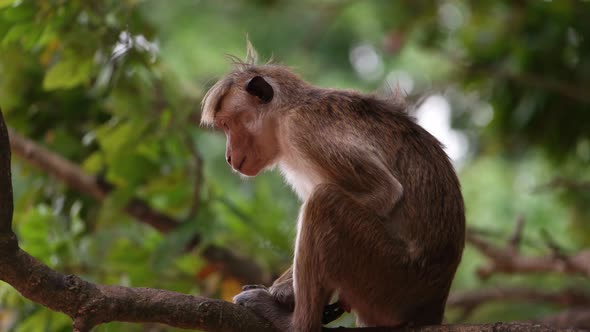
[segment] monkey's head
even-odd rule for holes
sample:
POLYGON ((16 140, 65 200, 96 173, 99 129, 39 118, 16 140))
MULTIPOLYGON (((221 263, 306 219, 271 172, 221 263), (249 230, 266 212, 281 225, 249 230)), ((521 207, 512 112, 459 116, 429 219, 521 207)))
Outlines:
POLYGON ((226 149, 226 159, 233 169, 246 176, 255 176, 263 170, 273 167, 280 158, 281 152, 278 136, 280 115, 285 111, 293 107, 293 96, 305 86, 304 82, 284 67, 272 64, 255 65, 250 62, 235 61, 235 70, 218 82, 206 93, 202 103, 202 111, 201 124, 213 126, 219 130, 223 130, 227 138, 226 149))

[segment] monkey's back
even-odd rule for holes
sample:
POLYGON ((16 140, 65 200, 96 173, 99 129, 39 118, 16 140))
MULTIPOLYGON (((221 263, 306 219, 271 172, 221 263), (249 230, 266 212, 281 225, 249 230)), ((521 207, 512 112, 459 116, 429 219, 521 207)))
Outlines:
POLYGON ((403 101, 384 99, 351 91, 323 89, 313 89, 309 95, 301 101, 304 107, 297 111, 299 119, 307 123, 307 130, 332 135, 324 128, 333 127, 339 134, 336 140, 356 140, 355 144, 361 145, 384 162, 403 187, 403 195, 396 209, 392 211, 390 217, 395 218, 395 227, 405 238, 412 239, 425 246, 422 250, 430 256, 440 252, 460 258, 464 245, 465 221, 463 201, 457 176, 453 166, 439 141, 419 125, 415 121, 406 111, 406 106, 403 101))
POLYGON ((357 127, 363 130, 362 136, 369 138, 370 143, 388 166, 390 170, 403 186, 403 195, 397 206, 390 215, 393 220, 393 229, 407 239, 416 241, 408 244, 416 246, 415 259, 428 259, 422 263, 433 264, 437 262, 451 264, 460 260, 464 244, 465 228, 464 206, 459 181, 453 166, 439 141, 418 124, 406 111, 406 106, 402 101, 382 99, 374 96, 345 91, 337 91, 338 97, 346 96, 354 107, 338 109, 353 115, 362 126, 357 127))

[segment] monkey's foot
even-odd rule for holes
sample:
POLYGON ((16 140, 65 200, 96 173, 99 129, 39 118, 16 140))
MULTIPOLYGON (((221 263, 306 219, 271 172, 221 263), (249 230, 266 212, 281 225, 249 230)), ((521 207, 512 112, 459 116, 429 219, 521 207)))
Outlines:
POLYGON ((234 303, 246 307, 265 319, 273 323, 276 328, 281 331, 289 331, 291 327, 291 313, 283 308, 275 299, 266 288, 255 288, 246 290, 237 295, 233 299, 234 303))
POLYGON ((270 293, 279 304, 286 310, 292 312, 295 306, 295 299, 294 292, 291 279, 286 282, 275 284, 268 289, 270 293))

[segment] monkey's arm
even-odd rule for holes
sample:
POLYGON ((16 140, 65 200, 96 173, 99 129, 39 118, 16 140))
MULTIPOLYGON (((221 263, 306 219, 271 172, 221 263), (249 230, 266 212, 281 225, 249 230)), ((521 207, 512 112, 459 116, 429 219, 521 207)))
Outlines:
POLYGON ((359 118, 345 111, 333 107, 329 117, 324 113, 312 108, 308 109, 300 109, 292 114, 288 121, 286 133, 288 142, 294 146, 301 159, 308 161, 324 182, 338 185, 356 201, 381 216, 388 215, 395 207, 403 195, 403 186, 394 173, 393 166, 389 164, 396 153, 396 145, 386 142, 388 137, 381 137, 373 131, 377 130, 388 131, 371 120, 359 118))
POLYGON ((362 205, 375 211, 377 215, 382 216, 386 215, 393 210, 403 195, 403 186, 399 181, 386 167, 383 163, 364 151, 358 153, 341 159, 343 170, 333 175, 337 184, 341 185, 344 190, 348 192, 362 205), (342 171, 355 176, 343 177, 342 171))
POLYGON ((306 158, 314 163, 316 169, 323 173, 324 181, 336 184, 362 205, 374 211, 377 215, 384 216, 391 212, 403 195, 403 186, 388 167, 381 159, 373 149, 367 148, 363 142, 355 144, 359 141, 352 138, 347 138, 345 132, 338 140, 328 135, 322 135, 320 130, 302 138, 306 142, 300 142, 309 148, 303 149, 306 158))

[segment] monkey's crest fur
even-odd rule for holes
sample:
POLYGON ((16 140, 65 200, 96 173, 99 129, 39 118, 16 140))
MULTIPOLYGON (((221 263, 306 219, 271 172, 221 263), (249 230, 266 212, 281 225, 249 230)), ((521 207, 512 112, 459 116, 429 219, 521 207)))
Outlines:
MULTIPOLYGON (((277 91, 283 102, 288 100, 297 102, 296 98, 288 98, 288 96, 297 96, 299 93, 288 93, 290 89, 306 88, 311 86, 286 66, 275 63, 272 57, 265 64, 258 64, 259 58, 258 53, 249 40, 247 38, 246 52, 245 60, 233 55, 226 55, 229 60, 233 65, 233 69, 224 79, 220 80, 210 88, 204 97, 201 104, 202 108, 201 125, 209 126, 213 125, 214 117, 220 106, 220 102, 226 94, 239 80, 239 78, 250 77, 258 75, 263 77, 269 81, 277 91), (289 85, 284 83, 289 81, 289 85)), ((409 107, 403 95, 403 91, 397 86, 391 89, 389 94, 383 97, 373 96, 391 104, 393 108, 405 111, 409 107)))

